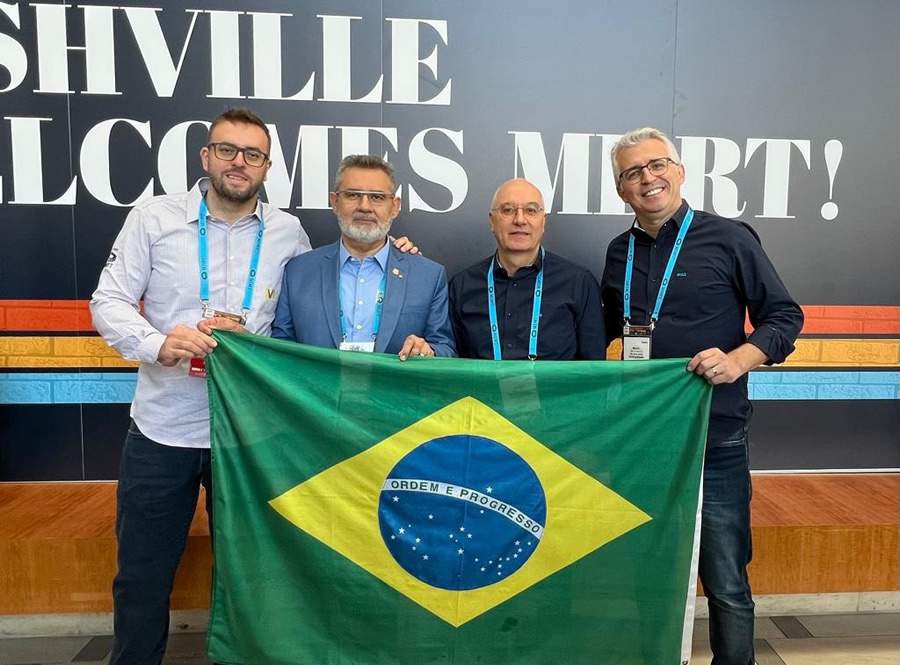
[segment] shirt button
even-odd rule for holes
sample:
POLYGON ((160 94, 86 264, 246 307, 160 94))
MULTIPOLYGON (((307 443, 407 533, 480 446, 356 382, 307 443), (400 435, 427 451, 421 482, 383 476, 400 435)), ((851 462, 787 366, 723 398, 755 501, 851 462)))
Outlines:
POLYGON ((361 330, 362 329, 362 325, 360 324, 359 323, 356 327, 357 330, 361 330))
POLYGON ((230 284, 231 286, 235 286, 235 281, 231 281, 230 284))
POLYGON ((364 304, 363 300, 359 300, 357 304, 359 305, 363 305, 364 304))
POLYGON ((364 278, 360 278, 359 281, 361 283, 365 283, 365 279, 364 278))
POLYGON ((233 255, 229 257, 229 260, 233 260, 232 261, 236 258, 233 255))

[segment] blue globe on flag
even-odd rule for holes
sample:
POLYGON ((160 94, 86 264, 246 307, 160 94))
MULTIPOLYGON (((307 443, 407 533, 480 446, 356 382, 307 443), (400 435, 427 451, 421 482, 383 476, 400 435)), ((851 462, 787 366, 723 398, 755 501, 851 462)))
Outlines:
POLYGON ((504 580, 517 571, 537 549, 544 531, 547 513, 545 493, 535 472, 518 454, 497 441, 476 435, 450 435, 425 442, 400 459, 387 476, 381 490, 378 509, 380 533, 392 556, 403 569, 421 581, 437 588, 458 591, 481 588, 504 580))

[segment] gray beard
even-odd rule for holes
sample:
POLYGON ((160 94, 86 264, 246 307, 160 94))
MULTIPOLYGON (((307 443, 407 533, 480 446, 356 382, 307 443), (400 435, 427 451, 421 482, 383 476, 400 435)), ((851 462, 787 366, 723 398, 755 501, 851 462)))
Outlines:
POLYGON ((369 244, 386 238, 390 230, 391 225, 390 221, 383 225, 379 223, 364 226, 356 225, 351 222, 346 222, 338 217, 339 226, 343 235, 357 242, 369 244))

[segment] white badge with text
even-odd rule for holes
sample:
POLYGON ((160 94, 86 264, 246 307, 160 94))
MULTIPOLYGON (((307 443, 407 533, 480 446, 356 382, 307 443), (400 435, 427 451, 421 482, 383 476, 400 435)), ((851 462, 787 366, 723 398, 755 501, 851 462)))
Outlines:
POLYGON ((352 351, 372 353, 375 348, 375 341, 365 342, 349 342, 345 341, 340 343, 339 349, 343 351, 352 351))
POLYGON ((622 359, 627 361, 634 360, 649 360, 651 357, 651 341, 653 326, 639 326, 627 324, 623 328, 623 346, 622 359))

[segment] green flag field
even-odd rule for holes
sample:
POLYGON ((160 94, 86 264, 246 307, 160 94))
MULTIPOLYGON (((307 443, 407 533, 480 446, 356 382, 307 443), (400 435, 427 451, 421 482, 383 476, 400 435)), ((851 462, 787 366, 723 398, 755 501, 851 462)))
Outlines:
POLYGON ((207 359, 212 433, 215 570, 208 642, 209 659, 228 665, 308 664, 313 665, 677 665, 688 658, 693 608, 699 493, 711 388, 685 368, 686 360, 631 362, 502 362, 417 357, 402 363, 394 356, 322 349, 245 334, 217 333, 218 349, 207 359))

